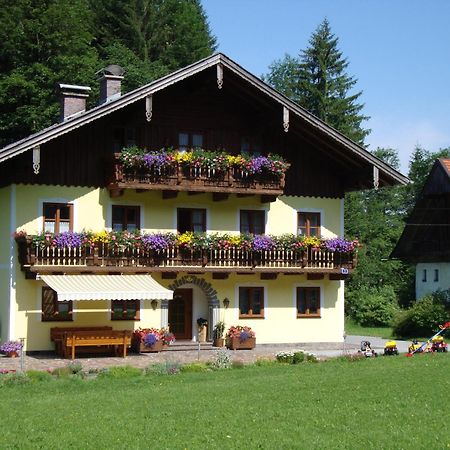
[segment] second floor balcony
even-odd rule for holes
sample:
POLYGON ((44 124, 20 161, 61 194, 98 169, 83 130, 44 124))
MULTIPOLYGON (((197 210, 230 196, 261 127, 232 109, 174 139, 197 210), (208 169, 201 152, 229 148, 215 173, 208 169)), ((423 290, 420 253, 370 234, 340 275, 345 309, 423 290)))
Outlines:
POLYGON ((174 150, 163 150, 147 152, 136 147, 132 147, 114 154, 114 166, 113 175, 108 186, 111 196, 120 196, 124 189, 151 190, 161 190, 167 197, 174 196, 179 191, 198 192, 212 192, 214 200, 224 200, 228 194, 253 195, 260 195, 265 196, 265 201, 271 201, 284 192, 285 180, 285 172, 291 166, 278 155, 256 156, 233 155, 223 152, 196 150, 182 152, 174 150))
POLYGON ((82 272, 102 273, 147 272, 207 272, 228 274, 233 272, 237 273, 298 274, 304 273, 321 275, 328 274, 340 277, 348 275, 356 266, 356 244, 338 238, 309 244, 308 241, 286 235, 277 238, 270 236, 238 236, 216 235, 209 237, 203 233, 194 237, 194 233, 179 235, 165 233, 136 236, 131 234, 124 240, 120 238, 111 240, 115 233, 104 234, 97 240, 94 235, 74 238, 69 242, 70 232, 61 238, 47 234, 38 236, 16 236, 19 253, 19 262, 25 271, 42 273, 55 272, 73 273, 82 272), (67 245, 60 245, 65 241, 67 245))

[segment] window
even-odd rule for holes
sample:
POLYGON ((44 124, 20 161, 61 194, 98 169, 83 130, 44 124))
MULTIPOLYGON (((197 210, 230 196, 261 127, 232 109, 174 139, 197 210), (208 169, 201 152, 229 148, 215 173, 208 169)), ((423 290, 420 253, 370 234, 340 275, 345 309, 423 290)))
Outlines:
POLYGON ((42 287, 42 301, 41 305, 42 315, 42 321, 72 321, 72 301, 58 301, 56 291, 55 291, 49 287, 42 287))
POLYGON ((136 145, 136 130, 133 128, 116 128, 113 132, 113 148, 115 152, 121 151, 125 147, 136 145))
POLYGON ((264 234, 265 230, 265 211, 257 210, 240 210, 240 233, 260 234, 264 234))
POLYGON ((124 206, 112 205, 112 227, 113 231, 133 231, 140 228, 140 206, 124 206))
POLYGON ((425 268, 423 271, 422 282, 427 282, 427 271, 425 268))
POLYGON ((435 269, 434 272, 434 282, 438 282, 439 280, 439 269, 435 269))
POLYGON ((320 287, 297 287, 297 317, 320 317, 320 287))
POLYGON ((206 232, 206 210, 204 209, 179 208, 177 211, 177 232, 183 233, 187 231, 196 232, 206 232))
POLYGON ((182 132, 184 133, 179 133, 178 145, 179 151, 185 151, 191 148, 195 149, 199 149, 203 148, 203 134, 199 133, 188 133, 182 132))
POLYGON ((264 318, 264 287, 239 287, 239 318, 264 318))
POLYGON ((320 236, 321 223, 320 222, 320 213, 310 212, 298 212, 298 221, 297 234, 304 236, 320 236))
POLYGON ((140 320, 140 300, 113 300, 111 303, 111 320, 140 320))
POLYGON ((245 155, 260 156, 261 154, 261 146, 259 142, 256 138, 244 137, 242 137, 241 142, 241 154, 245 155))
POLYGON ((51 203, 43 203, 43 217, 44 231, 49 232, 55 233, 59 233, 67 231, 71 231, 73 226, 73 204, 51 203))

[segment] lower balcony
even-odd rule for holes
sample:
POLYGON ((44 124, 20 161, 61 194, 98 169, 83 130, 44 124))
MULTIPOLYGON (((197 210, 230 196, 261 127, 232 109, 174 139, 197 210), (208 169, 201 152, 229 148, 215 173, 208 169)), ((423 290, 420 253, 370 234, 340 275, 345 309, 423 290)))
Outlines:
POLYGON ((213 278, 227 278, 230 273, 248 274, 260 273, 262 279, 274 279, 279 274, 308 274, 308 279, 322 279, 326 273, 330 279, 345 279, 356 266, 356 256, 354 252, 342 253, 320 248, 309 248, 298 250, 279 249, 256 251, 231 246, 226 249, 188 249, 179 245, 173 245, 163 250, 149 250, 142 247, 128 248, 118 245, 102 244, 94 246, 61 248, 49 246, 45 247, 34 243, 29 239, 18 239, 19 260, 23 270, 32 278, 38 273, 119 273, 162 272, 164 278, 174 278, 178 272, 200 273, 213 272, 213 278))

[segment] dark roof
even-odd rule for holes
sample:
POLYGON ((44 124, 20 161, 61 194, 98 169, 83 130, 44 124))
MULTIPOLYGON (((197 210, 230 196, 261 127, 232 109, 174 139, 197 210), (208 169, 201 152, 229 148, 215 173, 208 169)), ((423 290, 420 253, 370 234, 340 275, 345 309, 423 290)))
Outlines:
MULTIPOLYGON (((219 64, 223 67, 231 71, 269 97, 276 101, 320 132, 326 135, 349 153, 349 157, 357 157, 379 169, 380 178, 388 179, 388 184, 406 184, 409 179, 339 132, 300 106, 272 88, 223 54, 218 53, 197 62, 150 83, 126 94, 113 101, 98 106, 63 122, 51 126, 17 142, 11 144, 0 150, 0 163, 44 143, 109 114, 178 82, 219 64)), ((224 76, 226 83, 226 72, 224 76)))
POLYGON ((403 232, 392 253, 390 258, 397 258, 412 262, 435 262, 439 261, 450 262, 450 159, 438 159, 434 164, 419 196, 412 212, 408 218, 403 232))

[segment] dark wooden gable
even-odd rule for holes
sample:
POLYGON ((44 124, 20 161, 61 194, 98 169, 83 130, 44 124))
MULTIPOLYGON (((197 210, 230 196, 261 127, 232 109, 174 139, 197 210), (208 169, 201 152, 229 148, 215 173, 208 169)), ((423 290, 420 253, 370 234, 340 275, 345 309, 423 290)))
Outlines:
POLYGON ((437 160, 433 166, 422 191, 406 224, 403 233, 390 257, 402 259, 412 262, 450 262, 450 173, 446 166, 450 167, 450 160, 437 160))
MULTIPOLYGON (((240 153, 242 137, 249 137, 259 140, 263 153, 275 153, 283 155, 292 165, 286 176, 285 194, 342 198, 346 191, 371 187, 373 163, 350 154, 345 145, 337 143, 331 136, 321 132, 292 112, 288 133, 283 130, 283 106, 275 99, 262 93, 257 87, 232 71, 225 71, 223 89, 217 87, 216 66, 206 69, 164 88, 153 95, 153 117, 149 124, 145 117, 145 99, 139 100, 94 121, 74 129, 41 145, 40 174, 34 175, 32 167, 32 158, 30 152, 22 153, 0 164, 0 184, 4 186, 13 183, 106 187, 111 174, 112 154, 125 144, 127 132, 133 134, 137 145, 151 149, 178 145, 178 133, 183 131, 202 132, 204 136, 204 148, 213 150, 223 149, 232 153, 240 153)), ((386 175, 380 175, 380 186, 395 182, 386 175)))

